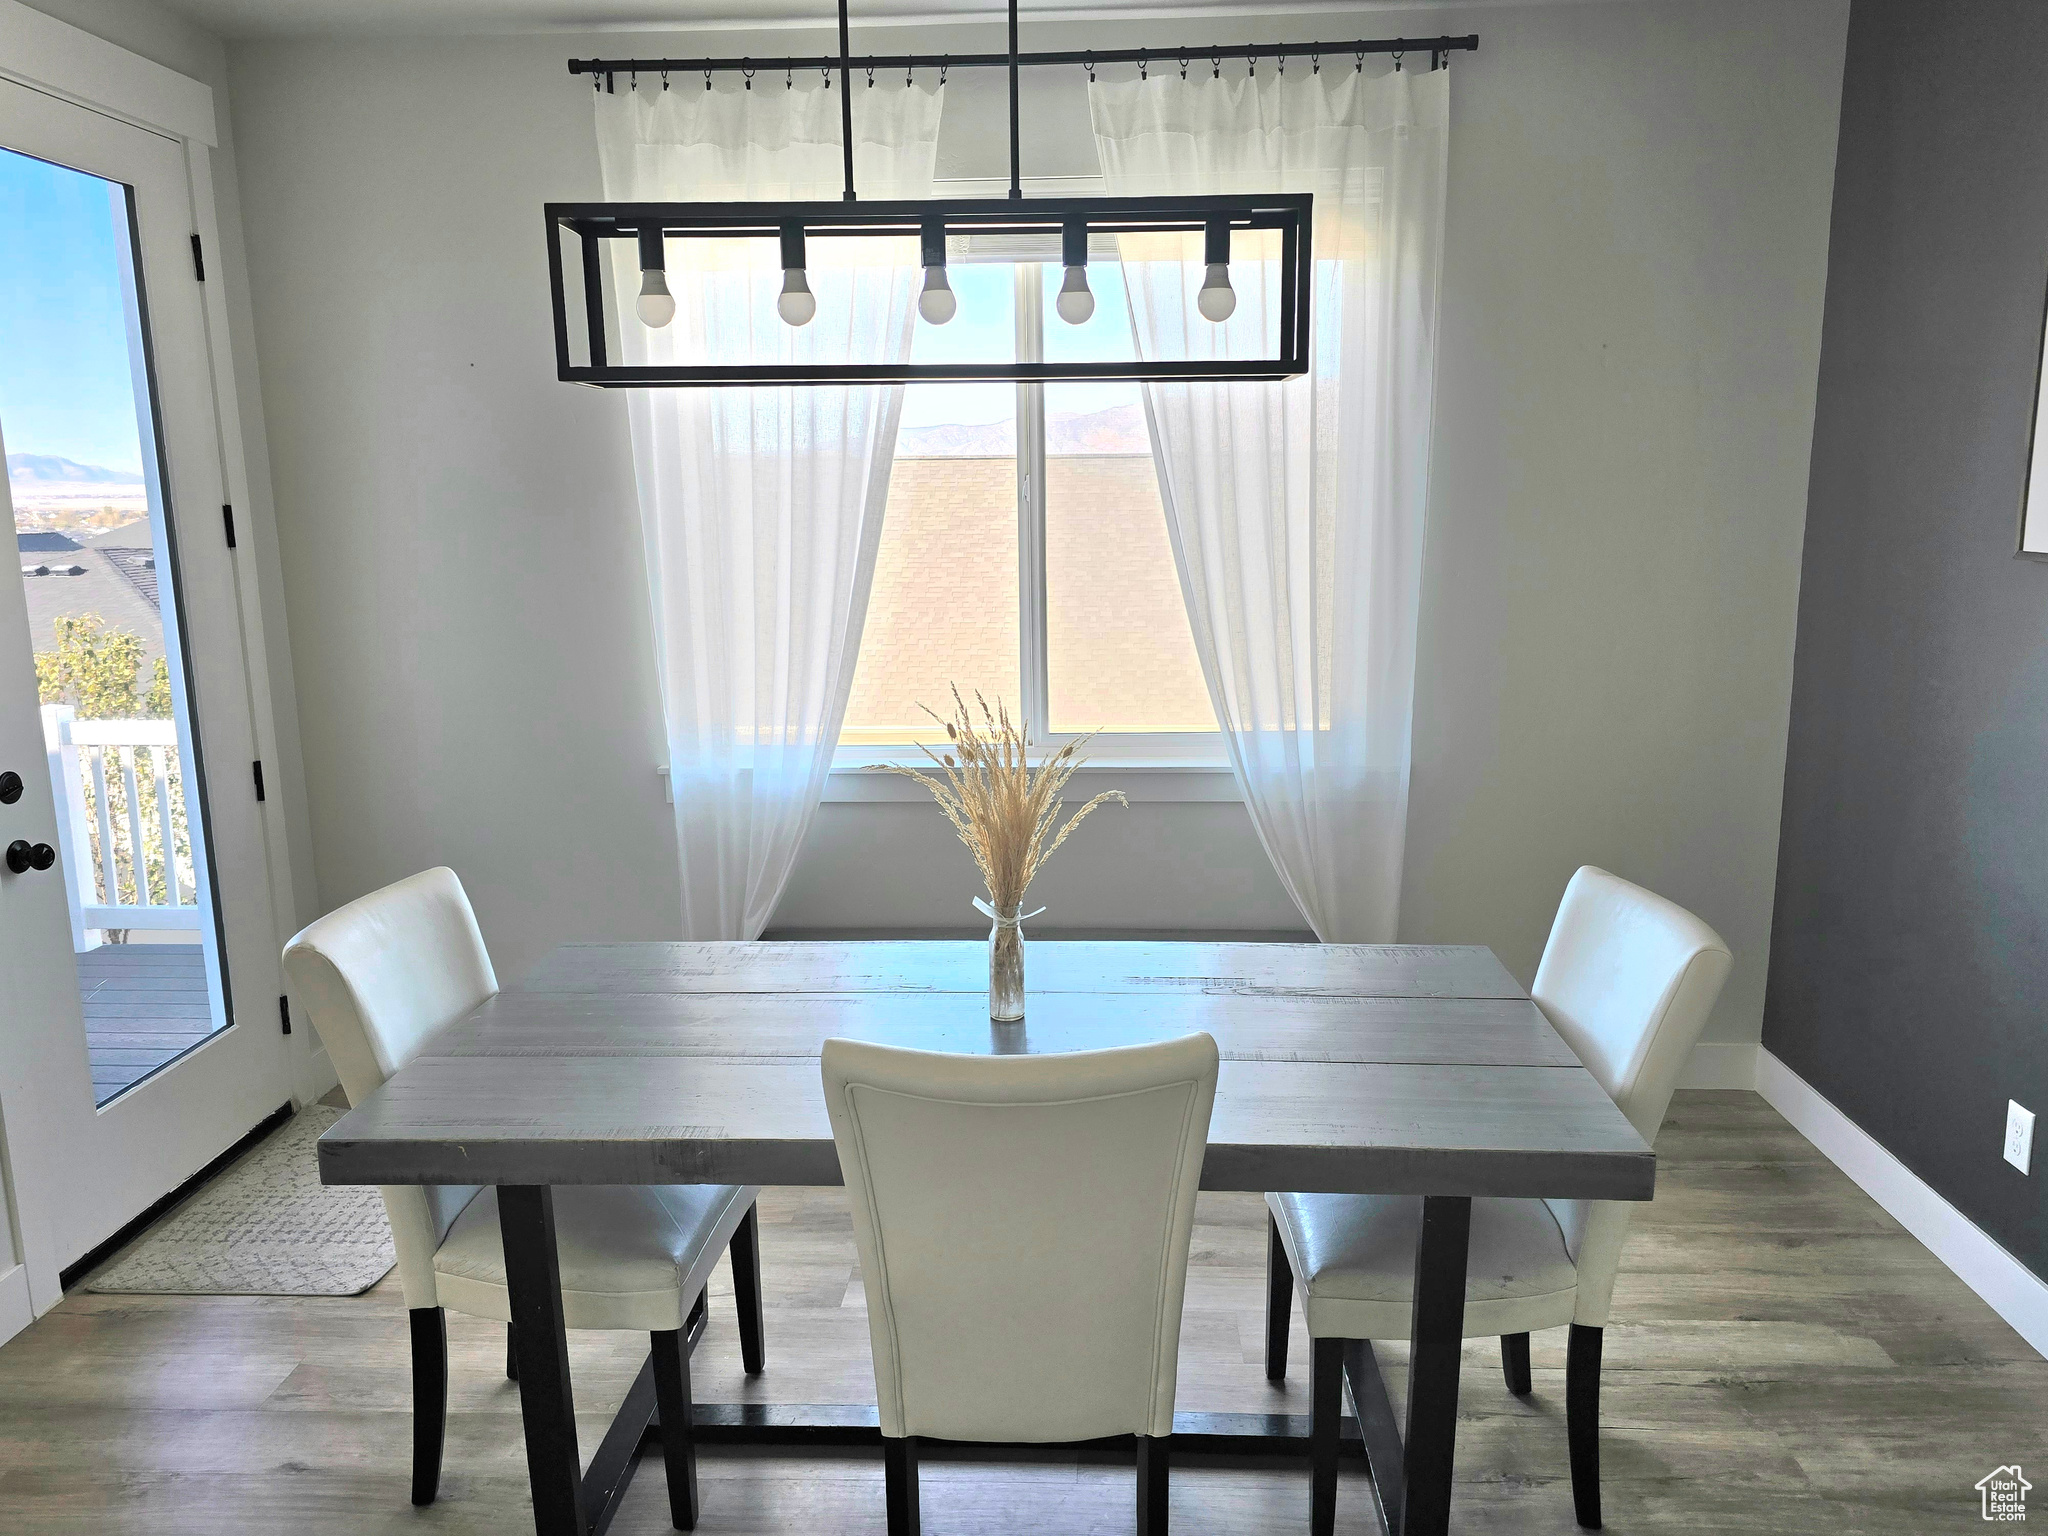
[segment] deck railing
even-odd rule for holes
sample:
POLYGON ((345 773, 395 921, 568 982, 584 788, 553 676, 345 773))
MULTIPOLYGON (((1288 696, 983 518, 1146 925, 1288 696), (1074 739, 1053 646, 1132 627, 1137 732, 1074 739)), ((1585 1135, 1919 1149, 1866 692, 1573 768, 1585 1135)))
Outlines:
POLYGON ((174 721, 151 719, 78 719, 71 705, 44 705, 42 714, 52 782, 59 792, 58 823, 76 948, 91 948, 88 930, 199 930, 198 886, 190 844, 183 758, 174 721))

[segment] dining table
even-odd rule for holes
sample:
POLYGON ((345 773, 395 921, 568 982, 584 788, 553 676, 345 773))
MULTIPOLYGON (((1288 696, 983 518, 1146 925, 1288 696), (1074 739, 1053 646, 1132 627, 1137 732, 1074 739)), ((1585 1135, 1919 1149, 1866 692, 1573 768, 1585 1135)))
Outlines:
MULTIPOLYGON (((1363 1465, 1374 1511, 1389 1536, 1437 1536, 1449 1527, 1471 1200, 1488 1197, 1651 1199, 1655 1155, 1493 952, 1483 946, 1049 940, 1028 947, 1025 1019, 1001 1024, 987 1018, 988 945, 973 940, 567 943, 446 1029, 319 1139, 319 1172, 328 1185, 496 1185, 536 1531, 543 1536, 602 1536, 659 1421, 646 1367, 585 1468, 577 1444, 553 1231, 551 1187, 580 1184, 841 1185, 818 1063, 824 1041, 837 1037, 936 1051, 994 1055, 1089 1050, 1209 1032, 1222 1058, 1201 1182, 1203 1190, 1380 1193, 1421 1198, 1405 1416, 1398 1420, 1369 1342, 1345 1349, 1346 1459, 1363 1465)), ((698 1446, 881 1447, 873 1404, 695 1403, 691 1421, 698 1446)), ((1275 1413, 1177 1413, 1172 1456, 1306 1458, 1309 1418, 1275 1413)))

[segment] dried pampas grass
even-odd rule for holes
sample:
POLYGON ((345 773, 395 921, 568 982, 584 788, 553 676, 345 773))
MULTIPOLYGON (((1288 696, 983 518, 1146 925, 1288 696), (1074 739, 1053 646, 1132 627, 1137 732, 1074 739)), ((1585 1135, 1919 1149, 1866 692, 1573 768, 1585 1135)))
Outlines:
POLYGON ((945 719, 924 705, 925 712, 945 727, 951 749, 942 755, 923 747, 941 776, 903 765, 877 765, 918 781, 928 789, 976 860, 996 911, 1008 915, 1018 912, 1026 889, 1044 862, 1093 810, 1109 800, 1128 805, 1121 790, 1098 794, 1060 825, 1061 791, 1086 760, 1076 755, 1090 737, 1076 737, 1049 755, 1034 771, 1027 762, 1027 739, 999 701, 993 711, 977 691, 978 720, 953 686, 953 718, 945 719))

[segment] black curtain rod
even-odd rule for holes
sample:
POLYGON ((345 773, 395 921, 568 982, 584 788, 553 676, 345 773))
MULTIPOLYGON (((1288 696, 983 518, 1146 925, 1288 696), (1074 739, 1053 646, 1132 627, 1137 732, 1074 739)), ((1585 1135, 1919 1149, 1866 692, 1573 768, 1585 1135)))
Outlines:
POLYGON ((840 71, 843 79, 851 70, 950 69, 1070 65, 1093 66, 1128 63, 1174 65, 1195 61, 1254 60, 1265 57, 1341 60, 1344 56, 1430 54, 1478 50, 1477 34, 1428 38, 1205 46, 967 54, 901 54, 852 56, 845 52, 827 56, 759 58, 570 59, 567 66, 572 75, 614 76, 620 74, 792 72, 798 70, 840 71))

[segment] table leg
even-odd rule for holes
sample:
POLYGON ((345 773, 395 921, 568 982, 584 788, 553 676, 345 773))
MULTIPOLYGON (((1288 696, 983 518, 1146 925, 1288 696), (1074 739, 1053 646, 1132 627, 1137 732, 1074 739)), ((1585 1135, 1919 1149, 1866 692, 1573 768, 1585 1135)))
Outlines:
POLYGON ((588 1526, 581 1504, 582 1482, 568 1364, 551 1191, 547 1186, 499 1186, 497 1191, 525 1438, 537 1536, 587 1536, 588 1526))
POLYGON ((1402 1536, 1443 1536, 1448 1531, 1471 1210, 1469 1196, 1429 1196, 1424 1199, 1421 1237, 1417 1249, 1411 1317, 1411 1343, 1404 1458, 1402 1536))
POLYGON ((1343 1342, 1345 1376, 1350 1387, 1358 1428, 1368 1461, 1368 1484, 1377 1503, 1381 1530, 1394 1536, 1402 1531, 1404 1515, 1404 1452, 1400 1429, 1371 1341, 1347 1340, 1343 1342))

